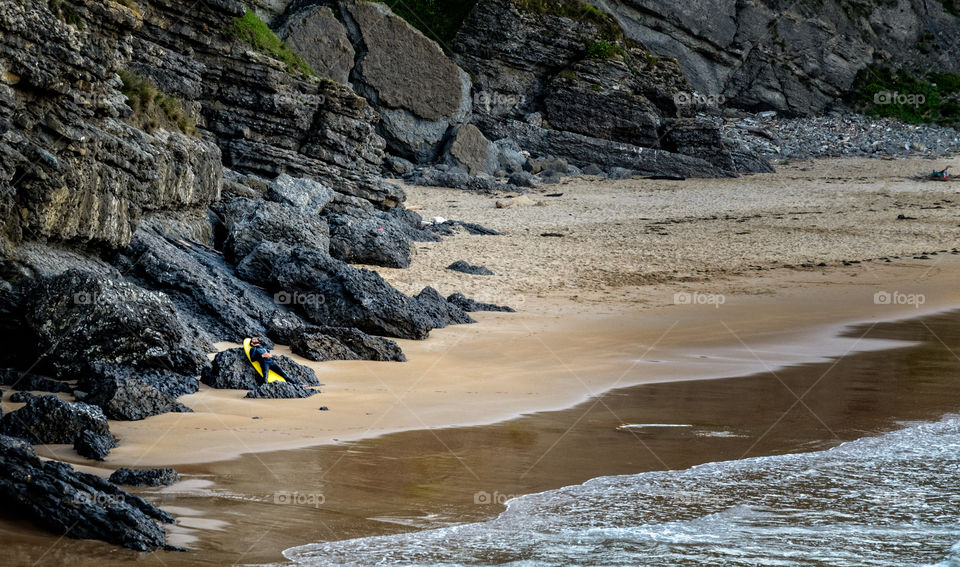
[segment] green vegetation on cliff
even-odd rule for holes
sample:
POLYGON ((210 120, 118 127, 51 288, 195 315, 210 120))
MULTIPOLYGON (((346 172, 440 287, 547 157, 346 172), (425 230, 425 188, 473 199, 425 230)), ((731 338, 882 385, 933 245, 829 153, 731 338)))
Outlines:
POLYGON ((151 134, 159 128, 178 129, 187 135, 196 135, 195 121, 183 110, 181 102, 175 97, 166 94, 159 90, 152 81, 127 70, 122 70, 118 73, 122 82, 121 92, 126 96, 128 105, 132 108, 133 112, 127 120, 133 125, 151 134))
POLYGON ((895 70, 883 67, 870 67, 862 70, 857 80, 857 107, 866 113, 875 116, 893 118, 912 123, 936 123, 957 126, 960 122, 960 75, 949 73, 931 72, 924 75, 916 75, 904 69, 895 70))
POLYGON ((429 37, 445 47, 447 43, 451 42, 464 21, 476 4, 476 0, 459 1, 455 0, 383 0, 383 3, 390 7, 392 11, 429 37))
POLYGON ((588 46, 586 54, 588 58, 597 59, 610 59, 616 56, 621 56, 625 55, 625 50, 618 45, 604 40, 599 40, 588 46))
POLYGON ((286 46, 276 35, 253 11, 248 8, 243 17, 235 18, 232 26, 226 30, 227 35, 235 39, 247 42, 255 49, 272 57, 286 64, 288 70, 293 71, 295 70, 307 75, 315 76, 316 74, 305 61, 286 46))

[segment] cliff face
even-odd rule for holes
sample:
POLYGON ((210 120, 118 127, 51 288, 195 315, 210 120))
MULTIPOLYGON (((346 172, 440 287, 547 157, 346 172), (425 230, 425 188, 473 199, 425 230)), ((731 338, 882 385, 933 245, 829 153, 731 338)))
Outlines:
POLYGON ((159 131, 154 136, 125 123, 121 117, 129 113, 116 78, 122 59, 123 39, 142 23, 135 11, 111 2, 91 2, 71 10, 72 25, 51 12, 45 2, 26 3, 4 2, 0 6, 0 50, 0 74, 0 184, 4 240, 13 245, 26 238, 47 239, 120 247, 129 242, 138 220, 145 212, 204 207, 219 196, 221 175, 220 152, 215 144, 177 132, 159 131))
POLYGON ((921 0, 804 0, 797 2, 774 0, 698 0, 671 2, 664 0, 596 0, 596 5, 615 16, 628 36, 658 54, 676 58, 687 79, 698 92, 725 96, 728 105, 755 110, 773 109, 798 114, 814 114, 829 108, 846 97, 859 71, 871 64, 900 64, 912 69, 958 72, 960 64, 952 50, 960 31, 960 19, 944 10, 944 2, 921 0))

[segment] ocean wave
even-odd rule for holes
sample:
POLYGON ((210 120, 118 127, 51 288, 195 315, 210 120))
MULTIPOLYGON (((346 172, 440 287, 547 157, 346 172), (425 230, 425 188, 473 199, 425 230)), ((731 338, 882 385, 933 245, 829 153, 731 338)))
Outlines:
POLYGON ((846 443, 824 451, 710 463, 679 471, 662 471, 596 478, 582 484, 511 499, 503 513, 489 521, 391 535, 305 545, 286 550, 283 555, 300 565, 488 566, 635 565, 663 566, 684 565, 776 566, 827 565, 834 567, 859 566, 930 565, 957 567, 960 561, 960 456, 960 418, 951 415, 936 423, 910 424, 902 430, 846 443))

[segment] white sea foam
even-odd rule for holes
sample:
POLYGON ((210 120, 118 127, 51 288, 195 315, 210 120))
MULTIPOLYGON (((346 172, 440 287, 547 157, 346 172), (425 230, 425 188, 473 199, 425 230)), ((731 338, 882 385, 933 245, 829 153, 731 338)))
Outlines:
POLYGON ((283 555, 300 565, 389 565, 474 566, 633 565, 668 566, 680 565, 783 566, 817 565, 846 566, 937 565, 944 567, 960 567, 960 493, 960 418, 950 416, 937 423, 908 425, 899 431, 846 443, 830 450, 707 464, 682 471, 663 471, 593 479, 583 484, 509 500, 507 510, 493 520, 386 536, 305 545, 286 550, 283 555))

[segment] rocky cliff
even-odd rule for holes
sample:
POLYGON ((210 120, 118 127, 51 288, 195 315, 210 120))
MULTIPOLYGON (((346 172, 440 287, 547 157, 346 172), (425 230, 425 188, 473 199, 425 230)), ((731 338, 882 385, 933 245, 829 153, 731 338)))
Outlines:
POLYGON ((953 2, 917 0, 802 0, 794 3, 775 0, 697 0, 679 3, 661 0, 597 0, 594 4, 615 16, 628 36, 657 54, 676 58, 687 79, 698 92, 724 96, 729 106, 755 110, 775 110, 798 114, 814 114, 843 103, 860 71, 871 65, 902 65, 912 70, 958 72, 960 65, 953 50, 960 30, 960 18, 949 10, 953 2))
MULTIPOLYGON (((374 272, 349 265, 355 262, 402 267, 410 263, 410 240, 439 238, 420 229, 420 217, 402 207, 404 192, 379 176, 386 141, 376 132, 381 115, 349 86, 316 75, 283 49, 270 31, 231 0, 71 1, 0 1, 0 326, 2 383, 10 388, 73 392, 76 403, 51 399, 6 415, 0 431, 32 443, 73 442, 79 454, 102 459, 115 444, 105 419, 141 419, 169 411, 191 411, 176 399, 197 389, 197 375, 207 376, 214 387, 246 387, 257 382, 248 363, 212 367, 207 357, 215 342, 262 334, 264 340, 309 343, 311 356, 404 359, 395 343, 365 333, 422 340, 432 328, 470 320, 442 315, 461 311, 439 295, 405 296, 374 272), (97 416, 95 431, 87 418, 52 420, 51 403, 59 416, 97 416)), ((163 546, 163 530, 146 517, 136 520, 150 538, 126 535, 132 527, 102 522, 109 512, 101 507, 80 507, 69 517, 53 505, 30 509, 36 521, 74 537, 95 537, 141 549, 163 546), (95 522, 98 529, 68 528, 95 522)), ((4 461, 0 475, 7 499, 24 489, 19 464, 4 461)), ((311 370, 282 361, 301 384, 317 384, 311 370)), ((269 395, 308 395, 310 390, 293 388, 269 395)), ((87 482, 60 468, 66 482, 87 482)))

